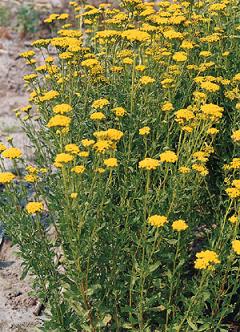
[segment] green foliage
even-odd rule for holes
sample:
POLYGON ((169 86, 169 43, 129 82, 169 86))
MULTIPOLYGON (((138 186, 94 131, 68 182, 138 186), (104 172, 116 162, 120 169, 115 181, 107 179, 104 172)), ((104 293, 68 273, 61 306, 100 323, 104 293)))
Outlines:
POLYGON ((20 31, 24 33, 34 33, 38 31, 40 20, 40 15, 38 11, 31 5, 26 5, 22 4, 19 8, 17 12, 17 25, 20 31))
POLYGON ((42 330, 60 332, 99 331, 184 332, 197 331, 216 332, 230 330, 233 322, 239 325, 239 246, 240 198, 239 181, 240 172, 239 143, 240 98, 239 94, 240 68, 236 57, 239 52, 238 32, 239 28, 239 9, 234 2, 216 4, 194 1, 177 4, 159 2, 159 11, 149 8, 139 0, 124 0, 122 13, 90 7, 80 8, 75 3, 75 26, 65 26, 68 15, 51 14, 44 22, 59 28, 57 37, 37 41, 33 44, 44 53, 45 64, 40 66, 35 62, 33 50, 21 55, 34 72, 23 77, 31 92, 29 105, 16 112, 32 144, 35 160, 34 167, 29 165, 18 150, 0 145, 2 169, 0 180, 4 187, 0 212, 7 232, 19 246, 24 260, 24 273, 30 271, 35 275, 34 288, 51 313, 42 330), (4 158, 13 159, 14 174, 5 174, 4 158), (53 45, 56 49, 56 57, 50 55, 53 45), (24 176, 18 173, 23 166, 24 176))
POLYGON ((3 5, 0 5, 0 26, 8 26, 9 24, 10 12, 8 7, 3 5))

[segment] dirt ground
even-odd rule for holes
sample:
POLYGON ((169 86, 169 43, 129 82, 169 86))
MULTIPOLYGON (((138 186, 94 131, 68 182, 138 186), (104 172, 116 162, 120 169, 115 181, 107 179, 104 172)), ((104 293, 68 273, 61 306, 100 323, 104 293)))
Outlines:
POLYGON ((16 258, 17 248, 11 246, 10 242, 5 242, 0 253, 0 332, 32 332, 36 331, 36 327, 41 325, 41 318, 34 315, 34 311, 37 304, 37 299, 29 295, 31 288, 31 278, 27 277, 24 281, 20 280, 22 268, 21 267, 21 260, 16 258))

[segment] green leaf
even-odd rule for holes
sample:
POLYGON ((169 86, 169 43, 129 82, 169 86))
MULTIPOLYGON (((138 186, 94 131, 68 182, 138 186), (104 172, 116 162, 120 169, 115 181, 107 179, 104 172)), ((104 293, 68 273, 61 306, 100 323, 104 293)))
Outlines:
POLYGON ((189 319, 187 319, 187 321, 189 325, 193 330, 194 331, 198 331, 198 327, 189 319))
POLYGON ((164 238, 164 240, 169 244, 174 245, 179 241, 176 239, 170 239, 164 238))
POLYGON ((157 262, 149 266, 149 273, 151 273, 155 271, 160 265, 160 262, 157 262))
POLYGON ((106 325, 111 321, 112 317, 110 314, 108 314, 104 317, 103 322, 104 326, 108 326, 106 325))

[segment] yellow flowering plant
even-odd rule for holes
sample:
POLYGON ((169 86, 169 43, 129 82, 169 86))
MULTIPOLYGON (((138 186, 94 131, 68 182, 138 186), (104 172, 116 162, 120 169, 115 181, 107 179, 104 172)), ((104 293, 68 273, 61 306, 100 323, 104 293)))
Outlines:
POLYGON ((239 128, 240 115, 239 74, 240 69, 236 57, 240 50, 237 33, 239 29, 239 8, 236 0, 213 2, 175 1, 146 2, 141 0, 123 0, 118 9, 108 3, 93 6, 81 1, 70 1, 72 14, 52 14, 44 21, 57 29, 53 37, 33 42, 33 50, 21 54, 32 71, 23 78, 30 91, 29 104, 15 113, 32 144, 34 162, 31 166, 21 151, 11 143, 0 142, 0 183, 2 187, 0 211, 7 233, 19 246, 24 262, 24 273, 31 272, 35 276, 34 289, 51 314, 44 324, 45 331, 141 331, 226 331, 232 328, 232 322, 239 323, 237 294, 240 271, 239 254, 240 187, 239 128), (44 65, 33 62, 39 49, 46 54, 44 65), (11 163, 14 169, 6 170, 6 161, 11 163), (50 51, 53 47, 56 51, 54 57, 50 51))

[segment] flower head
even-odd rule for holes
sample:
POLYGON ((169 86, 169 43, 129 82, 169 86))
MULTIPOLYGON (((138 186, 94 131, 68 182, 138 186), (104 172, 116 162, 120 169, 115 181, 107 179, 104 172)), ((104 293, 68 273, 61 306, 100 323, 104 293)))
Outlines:
POLYGON ((175 152, 169 150, 167 151, 166 151, 160 154, 160 160, 161 162, 174 163, 178 160, 178 158, 175 152))
POLYGON ((69 112, 72 111, 72 106, 68 104, 59 104, 53 107, 53 112, 57 114, 64 114, 69 112))
POLYGON ((95 109, 102 109, 106 106, 110 104, 110 103, 106 98, 103 98, 96 100, 92 103, 92 107, 95 109))
POLYGON ((126 111, 123 107, 117 107, 111 110, 113 111, 111 112, 116 113, 114 114, 118 117, 123 117, 125 115, 126 111))
POLYGON ((105 165, 110 168, 113 168, 118 166, 118 162, 116 158, 109 158, 104 160, 104 165, 105 165))
POLYGON ((78 166, 74 166, 71 170, 71 172, 78 174, 82 174, 85 170, 85 166, 83 165, 76 165, 78 166))
POLYGON ((148 223, 152 226, 157 227, 161 227, 165 225, 168 221, 166 216, 158 215, 153 215, 148 218, 148 223))
POLYGON ((5 149, 2 153, 2 157, 9 159, 16 159, 21 157, 22 155, 22 154, 21 150, 17 148, 11 147, 12 148, 5 149))
POLYGON ((233 133, 231 137, 234 142, 240 142, 240 128, 239 130, 233 131, 233 133))
POLYGON ((180 219, 175 221, 172 224, 172 229, 179 232, 186 230, 188 227, 187 223, 183 220, 180 219))
POLYGON ((104 119, 107 117, 103 114, 105 113, 99 112, 95 112, 91 114, 90 117, 91 120, 99 121, 104 119))
POLYGON ((139 168, 147 170, 154 170, 158 167, 160 163, 159 160, 150 158, 147 158, 143 159, 143 160, 139 162, 139 168))
POLYGON ((139 129, 139 134, 143 136, 146 135, 148 135, 150 132, 150 127, 146 126, 147 127, 143 127, 139 129))
POLYGON ((15 175, 10 172, 1 172, 0 175, 0 184, 6 184, 11 182, 15 179, 15 175))
POLYGON ((30 202, 26 205, 26 209, 29 214, 35 214, 35 213, 43 211, 44 207, 43 208, 43 203, 41 202, 30 202))
POLYGON ((232 248, 234 252, 238 255, 240 255, 240 240, 233 240, 232 243, 232 248))
POLYGON ((71 119, 69 117, 61 115, 55 115, 57 116, 53 116, 49 121, 47 125, 48 128, 57 127, 69 127, 70 123, 71 123, 71 119))
POLYGON ((59 153, 61 154, 57 154, 55 159, 55 163, 59 164, 71 162, 72 161, 74 157, 70 154, 66 153, 59 153))
POLYGON ((75 144, 67 144, 65 147, 65 151, 69 153, 76 154, 78 154, 80 151, 79 147, 75 144))
POLYGON ((218 255, 218 254, 213 251, 209 250, 204 250, 206 251, 202 251, 196 254, 195 267, 197 269, 212 269, 213 265, 221 263, 220 262, 218 255))
POLYGON ((139 79, 139 83, 143 85, 147 85, 155 82, 155 79, 149 76, 143 76, 139 79))

